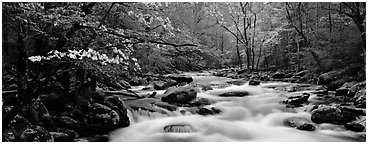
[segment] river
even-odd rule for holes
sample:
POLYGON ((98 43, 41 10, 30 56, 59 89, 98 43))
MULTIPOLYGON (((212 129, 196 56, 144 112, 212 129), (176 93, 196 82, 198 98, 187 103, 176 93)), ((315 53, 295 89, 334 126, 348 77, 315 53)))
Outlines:
MULTIPOLYGON (((291 127, 285 125, 284 120, 292 118, 299 118, 310 122, 310 113, 308 112, 309 105, 298 108, 286 108, 285 104, 279 103, 284 99, 287 92, 277 90, 270 88, 282 85, 290 85, 290 83, 280 82, 262 83, 257 86, 249 86, 247 83, 239 86, 234 85, 224 88, 215 88, 212 90, 198 93, 197 96, 211 100, 216 102, 206 107, 215 107, 223 111, 219 114, 206 116, 180 112, 185 107, 173 112, 168 111, 169 115, 133 111, 129 113, 131 124, 129 127, 118 129, 110 133, 110 141, 115 142, 174 142, 178 141, 187 142, 237 142, 241 141, 266 142, 282 142, 286 141, 301 142, 332 142, 357 141, 360 133, 345 130, 342 126, 329 124, 315 124, 317 130, 313 131, 304 131, 291 127), (219 97, 217 94, 231 91, 246 91, 250 93, 250 96, 242 97, 219 97)), ((207 73, 186 73, 194 78, 194 83, 208 83, 219 82, 229 80, 228 78, 217 77, 211 76, 207 73)), ((308 92, 308 90, 296 92, 297 93, 308 92)), ((163 94, 164 90, 155 92, 163 94)), ((309 99, 313 99, 314 95, 312 94, 309 99)), ((136 87, 132 89, 139 89, 142 87, 136 87)))

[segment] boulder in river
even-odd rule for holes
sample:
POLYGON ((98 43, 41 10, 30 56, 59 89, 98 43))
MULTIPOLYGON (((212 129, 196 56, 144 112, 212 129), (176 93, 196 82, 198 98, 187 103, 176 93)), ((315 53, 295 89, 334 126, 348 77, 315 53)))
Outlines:
POLYGON ((349 122, 351 123, 344 124, 344 127, 348 130, 350 130, 356 132, 360 132, 364 131, 365 127, 362 125, 358 123, 357 123, 349 122))
POLYGON ((174 86, 178 84, 178 82, 174 80, 170 80, 170 79, 166 81, 157 80, 159 81, 154 81, 153 84, 153 88, 157 90, 164 90, 172 86, 174 86))
POLYGON ((354 103, 355 106, 359 108, 366 108, 366 90, 367 89, 363 88, 362 89, 358 91, 352 99, 354 103))
POLYGON ((275 72, 272 76, 272 78, 277 79, 285 78, 285 73, 279 71, 275 72))
POLYGON ((320 105, 319 107, 311 112, 311 120, 316 123, 318 124, 323 123, 340 124, 344 124, 350 122, 354 120, 359 116, 356 112, 346 109, 340 107, 332 106, 320 105))
POLYGON ((365 81, 364 81, 357 83, 353 85, 349 88, 348 96, 353 97, 354 97, 357 92, 362 89, 365 89, 366 86, 365 81))
POLYGON ((297 126, 297 129, 307 131, 314 131, 316 129, 314 125, 306 123, 303 124, 299 126, 297 126))
POLYGON ((302 105, 303 103, 307 103, 310 96, 310 94, 308 93, 304 93, 301 95, 288 97, 288 99, 284 100, 283 103, 291 105, 292 106, 287 106, 290 107, 298 107, 302 105))
POLYGON ((290 117, 292 118, 288 118, 284 120, 284 125, 287 126, 299 129, 300 130, 310 131, 314 131, 316 129, 315 127, 310 120, 302 118, 296 117, 290 117))
POLYGON ((173 80, 174 80, 180 83, 189 83, 193 82, 193 78, 191 76, 181 75, 169 75, 168 77, 173 80))
POLYGON ((236 79, 238 80, 234 80, 226 81, 226 83, 234 85, 238 85, 238 86, 242 85, 246 83, 246 81, 241 79, 236 79))
POLYGON ((251 85, 259 85, 260 83, 260 81, 253 79, 251 79, 248 84, 251 85))
POLYGON ((226 92, 219 95, 219 96, 224 97, 242 97, 250 95, 247 91, 229 91, 231 92, 226 92))
POLYGON ((175 103, 184 104, 188 103, 197 97, 197 95, 196 88, 188 85, 189 86, 183 86, 175 88, 168 89, 164 94, 164 95, 161 99, 161 101, 171 103, 175 103))
POLYGON ((20 141, 27 142, 53 142, 54 140, 50 133, 44 128, 40 126, 34 125, 32 125, 23 131, 19 138, 20 138, 20 141))

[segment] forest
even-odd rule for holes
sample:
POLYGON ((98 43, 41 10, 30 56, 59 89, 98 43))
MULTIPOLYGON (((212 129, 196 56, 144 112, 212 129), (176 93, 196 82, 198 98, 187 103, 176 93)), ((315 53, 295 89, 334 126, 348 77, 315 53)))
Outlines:
MULTIPOLYGON (((167 111, 175 112, 184 107, 194 115, 220 115, 226 113, 227 108, 205 107, 225 101, 201 96, 226 87, 250 85, 262 85, 275 81, 289 83, 289 87, 282 87, 283 91, 292 92, 306 90, 305 86, 318 86, 315 93, 307 93, 297 97, 290 97, 283 101, 287 108, 296 109, 306 105, 312 107, 308 115, 317 130, 320 123, 331 123, 345 130, 349 130, 359 133, 358 140, 365 139, 365 111, 366 27, 366 2, 198 2, 2 2, 2 142, 57 141, 117 141, 110 132, 122 128, 128 131, 140 124, 135 120, 143 113, 151 117, 158 113, 171 116, 167 111), (207 77, 222 77, 233 81, 218 84, 197 82, 198 73, 210 73, 207 77), (305 100, 315 95, 323 97, 323 102, 313 103, 305 100), (331 113, 337 110, 342 113, 325 115, 319 112, 320 108, 331 113), (328 117, 334 117, 335 121, 324 120, 328 117), (317 114, 324 116, 318 119, 317 114), (189 73, 197 73, 193 77, 189 73), (357 117, 358 122, 351 118, 357 117)), ((173 129, 189 129, 195 126, 168 125, 163 128, 164 133, 173 129)), ((218 97, 244 96, 251 93, 242 91, 238 93, 223 93, 218 97)), ((177 141, 208 141, 203 138, 183 139, 177 141)), ((301 126, 297 129, 311 128, 310 124, 301 126)), ((146 139, 145 141, 161 141, 156 139, 146 139)), ((164 139, 168 141, 176 141, 172 139, 164 139)))

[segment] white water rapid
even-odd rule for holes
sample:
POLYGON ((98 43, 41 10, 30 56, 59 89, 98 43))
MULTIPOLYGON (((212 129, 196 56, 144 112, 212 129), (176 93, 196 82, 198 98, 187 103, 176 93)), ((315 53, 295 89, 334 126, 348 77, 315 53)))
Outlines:
MULTIPOLYGON (((183 114, 179 112, 181 108, 177 111, 172 112, 168 115, 142 112, 129 112, 132 124, 128 127, 119 129, 110 133, 110 141, 115 142, 125 141, 130 142, 174 142, 178 141, 189 142, 226 142, 249 141, 276 142, 284 141, 303 142, 326 141, 330 142, 341 141, 355 141, 359 135, 355 132, 345 130, 340 126, 329 124, 324 124, 316 125, 316 131, 304 131, 284 125, 284 120, 290 118, 302 118, 310 121, 310 113, 304 112, 307 107, 295 108, 286 108, 284 104, 280 103, 285 97, 285 92, 277 91, 266 87, 272 85, 280 85, 289 83, 268 83, 255 86, 250 86, 246 84, 239 86, 232 85, 229 87, 221 89, 216 89, 198 93, 197 96, 209 99, 217 102, 207 107, 215 107, 223 111, 219 114, 203 116, 199 115, 183 114), (247 91, 252 95, 243 97, 221 97, 215 96, 221 93, 230 91, 247 91)), ((193 76, 195 83, 203 82, 207 83, 212 81, 227 80, 223 78, 218 78, 210 76, 198 76, 193 76)), ((162 93, 165 91, 156 91, 162 93)))

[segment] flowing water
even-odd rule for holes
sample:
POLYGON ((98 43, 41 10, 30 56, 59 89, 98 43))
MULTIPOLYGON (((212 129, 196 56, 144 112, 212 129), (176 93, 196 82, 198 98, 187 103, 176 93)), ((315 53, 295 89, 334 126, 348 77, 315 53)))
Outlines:
MULTIPOLYGON (((275 83, 268 83, 257 86, 250 86, 246 84, 239 86, 232 85, 226 88, 218 88, 213 90, 197 93, 198 97, 206 98, 216 103, 206 107, 216 107, 222 111, 220 114, 203 116, 194 114, 178 112, 186 108, 181 108, 177 111, 171 112, 167 111, 168 115, 157 113, 130 111, 129 115, 131 122, 131 126, 111 132, 110 137, 110 141, 116 142, 121 141, 127 141, 132 142, 136 141, 151 142, 174 142, 178 141, 189 142, 225 142, 248 141, 287 141, 302 142, 325 141, 333 142, 338 141, 356 141, 362 133, 358 133, 346 130, 339 125, 325 124, 316 125, 316 131, 302 131, 285 125, 284 120, 290 118, 302 118, 306 120, 310 120, 310 113, 304 111, 309 108, 308 106, 297 108, 286 108, 284 104, 280 103, 285 97, 285 92, 277 91, 267 87, 286 85, 289 83, 273 82, 275 83), (252 95, 244 97, 217 97, 218 94, 231 91, 247 91, 252 95)), ((194 78, 194 83, 208 83, 216 81, 224 81, 228 78, 222 78, 205 75, 199 76, 196 74, 187 73, 194 78)), ((157 91, 159 94, 165 91, 157 91)))

